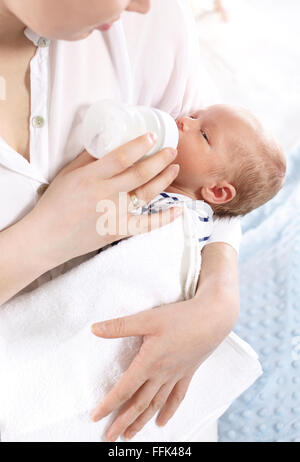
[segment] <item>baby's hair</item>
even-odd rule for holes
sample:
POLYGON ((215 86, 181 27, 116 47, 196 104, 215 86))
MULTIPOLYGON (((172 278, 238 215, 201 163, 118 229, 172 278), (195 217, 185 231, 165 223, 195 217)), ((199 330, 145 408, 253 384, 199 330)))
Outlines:
MULTIPOLYGON (((236 196, 229 202, 222 204, 210 204, 217 216, 224 217, 243 216, 262 205, 270 200, 276 195, 283 185, 286 171, 286 163, 282 149, 277 142, 268 136, 265 136, 260 139, 250 148, 245 145, 237 144, 232 155, 232 162, 231 167, 234 166, 233 172, 225 172, 229 175, 230 183, 236 188, 236 196)), ((224 169, 222 175, 224 178, 224 169)))

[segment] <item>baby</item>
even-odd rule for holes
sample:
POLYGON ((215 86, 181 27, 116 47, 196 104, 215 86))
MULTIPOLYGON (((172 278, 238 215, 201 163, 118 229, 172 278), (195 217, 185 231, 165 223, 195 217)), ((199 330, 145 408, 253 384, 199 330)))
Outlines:
POLYGON ((286 162, 282 149, 273 138, 265 130, 260 123, 251 113, 244 109, 221 104, 212 106, 198 112, 196 118, 184 117, 177 120, 179 131, 178 153, 176 161, 180 166, 180 170, 176 179, 165 191, 184 195, 197 200, 202 200, 209 204, 217 216, 243 216, 273 198, 279 190, 283 184, 286 170, 286 162))

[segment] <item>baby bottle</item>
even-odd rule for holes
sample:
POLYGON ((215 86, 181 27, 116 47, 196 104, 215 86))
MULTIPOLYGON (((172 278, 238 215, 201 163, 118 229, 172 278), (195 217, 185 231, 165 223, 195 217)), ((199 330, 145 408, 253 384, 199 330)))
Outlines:
POLYGON ((92 105, 88 110, 83 121, 83 140, 85 148, 93 157, 100 158, 111 151, 143 134, 150 132, 156 133, 157 137, 157 141, 154 147, 149 151, 145 157, 147 157, 167 147, 177 148, 179 136, 177 125, 174 119, 168 114, 160 110, 143 106, 130 106, 110 100, 101 100, 92 105))

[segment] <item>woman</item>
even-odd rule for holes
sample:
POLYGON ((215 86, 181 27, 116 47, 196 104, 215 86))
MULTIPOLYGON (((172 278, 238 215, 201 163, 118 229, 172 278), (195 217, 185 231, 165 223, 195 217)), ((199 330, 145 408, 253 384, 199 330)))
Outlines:
MULTIPOLYGON (((178 173, 172 152, 165 150, 138 165, 132 165, 147 152, 153 142, 148 136, 143 136, 110 154, 103 160, 95 161, 85 152, 74 158, 83 149, 76 130, 82 109, 94 101, 105 98, 119 98, 135 103, 155 106, 169 112, 175 117, 199 107, 199 78, 195 58, 196 39, 191 32, 192 26, 178 2, 173 0, 153 1, 152 10, 149 0, 88 0, 84 3, 80 0, 0 0, 0 72, 6 83, 6 100, 0 102, 0 207, 1 213, 0 232, 0 303, 4 303, 34 281, 31 289, 61 272, 63 263, 87 254, 125 236, 99 236, 96 232, 96 202, 106 197, 117 202, 118 191, 126 191, 148 202, 170 184, 178 173), (124 32, 119 23, 109 26, 125 11, 149 14, 145 16, 124 13, 124 32), (48 183, 52 184, 42 196, 48 183)), ((195 299, 95 325, 94 334, 105 337, 145 336, 143 346, 128 370, 95 411, 94 420, 99 419, 126 403, 125 407, 107 431, 107 440, 114 441, 121 433, 128 437, 138 432, 159 408, 158 424, 163 425, 172 417, 184 397, 194 373, 202 362, 227 335, 236 321, 239 307, 236 249, 239 243, 239 223, 222 221, 216 224, 213 236, 203 251, 201 275, 195 299), (172 311, 172 326, 168 323, 172 311), (183 323, 186 327, 183 334, 181 327, 183 323)), ((147 216, 140 227, 142 231, 150 230, 147 216)), ((127 211, 121 211, 122 218, 126 219, 127 211)))

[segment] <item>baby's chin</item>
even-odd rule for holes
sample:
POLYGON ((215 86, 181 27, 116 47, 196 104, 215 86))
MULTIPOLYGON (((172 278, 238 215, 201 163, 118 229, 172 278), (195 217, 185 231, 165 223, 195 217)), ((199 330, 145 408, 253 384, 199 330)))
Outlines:
POLYGON ((179 139, 177 147, 177 155, 174 161, 174 162, 179 164, 181 168, 185 168, 184 167, 188 161, 189 157, 191 154, 189 150, 184 144, 184 140, 182 140, 180 134, 179 135, 179 139))

